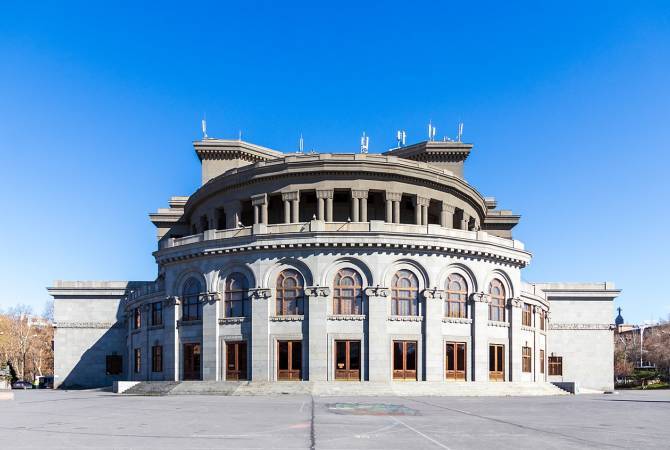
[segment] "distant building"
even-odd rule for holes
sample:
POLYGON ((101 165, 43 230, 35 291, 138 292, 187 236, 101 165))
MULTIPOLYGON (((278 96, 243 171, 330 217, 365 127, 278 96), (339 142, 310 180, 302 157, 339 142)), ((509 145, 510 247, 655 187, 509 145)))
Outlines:
POLYGON ((473 145, 456 142, 423 142, 377 154, 286 154, 242 141, 207 139, 193 143, 202 165, 202 186, 189 197, 171 197, 168 207, 149 215, 157 229, 158 247, 154 254, 159 271, 156 281, 57 281, 48 291, 55 299, 55 384, 63 386, 103 386, 115 380, 362 380, 390 382, 399 380, 528 382, 573 381, 591 389, 613 388, 613 300, 619 293, 612 283, 523 283, 522 273, 532 256, 511 232, 521 218, 480 193, 464 180, 464 163, 473 145))

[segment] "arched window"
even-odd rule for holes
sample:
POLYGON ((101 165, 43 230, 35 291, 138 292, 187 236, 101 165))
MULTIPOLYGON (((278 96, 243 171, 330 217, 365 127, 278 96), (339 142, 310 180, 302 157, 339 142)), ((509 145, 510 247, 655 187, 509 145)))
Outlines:
POLYGON ((505 289, 501 281, 497 279, 493 279, 489 285, 489 294, 490 298, 489 311, 489 320, 496 321, 505 321, 505 289))
POLYGON ((334 280, 333 293, 333 313, 344 315, 358 315, 363 314, 362 309, 362 279, 359 273, 352 269, 342 269, 337 272, 334 280))
POLYGON ((401 270, 396 272, 392 280, 392 292, 391 296, 392 304, 392 315, 407 316, 419 316, 419 288, 418 279, 415 274, 408 270, 401 270))
POLYGON ((466 306, 467 294, 468 294, 466 281, 463 276, 453 273, 448 276, 447 290, 446 309, 445 313, 447 317, 463 318, 467 317, 466 306))
POLYGON ((192 277, 187 280, 182 291, 182 320, 186 321, 201 320, 201 305, 199 299, 200 294, 202 291, 202 287, 200 281, 196 278, 192 277))
POLYGON ((277 278, 276 291, 276 313, 278 316, 287 315, 299 315, 303 314, 304 283, 303 278, 300 273, 292 269, 288 269, 281 272, 277 278))
POLYGON ((224 294, 224 317, 245 317, 248 312, 248 285, 247 278, 240 273, 232 273, 226 278, 224 294))

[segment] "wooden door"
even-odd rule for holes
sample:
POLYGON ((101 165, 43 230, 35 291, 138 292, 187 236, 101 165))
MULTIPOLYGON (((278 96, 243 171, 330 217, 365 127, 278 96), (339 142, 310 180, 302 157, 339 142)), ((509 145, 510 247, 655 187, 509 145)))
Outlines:
POLYGON ((361 350, 361 346, 360 341, 335 341, 335 379, 339 380, 360 381, 361 350))
POLYGON ((417 380, 417 341, 393 341, 393 379, 398 380, 417 380))
POLYGON ((302 364, 302 345, 301 341, 278 341, 277 346, 277 380, 301 380, 302 364))
POLYGON ((237 342, 226 342, 226 380, 247 380, 247 345, 245 341, 241 341, 237 342))
POLYGON ((448 380, 456 380, 465 381, 466 377, 466 343, 450 342, 446 342, 446 367, 445 378, 448 380))
POLYGON ((504 345, 489 345, 489 379, 492 381, 505 381, 504 366, 504 345))
POLYGON ((201 380, 201 355, 200 344, 196 343, 183 344, 183 380, 201 380))

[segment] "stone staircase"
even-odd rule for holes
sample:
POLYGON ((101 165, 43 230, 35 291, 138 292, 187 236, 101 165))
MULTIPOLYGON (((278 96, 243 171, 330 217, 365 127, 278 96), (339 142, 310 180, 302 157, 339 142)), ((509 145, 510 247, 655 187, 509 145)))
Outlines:
POLYGON ((569 393, 550 383, 514 382, 499 383, 491 382, 400 382, 388 383, 366 382, 317 382, 301 381, 289 382, 207 381, 155 382, 142 382, 123 393, 131 395, 203 395, 248 396, 300 395, 356 397, 365 396, 530 396, 569 395, 569 393))

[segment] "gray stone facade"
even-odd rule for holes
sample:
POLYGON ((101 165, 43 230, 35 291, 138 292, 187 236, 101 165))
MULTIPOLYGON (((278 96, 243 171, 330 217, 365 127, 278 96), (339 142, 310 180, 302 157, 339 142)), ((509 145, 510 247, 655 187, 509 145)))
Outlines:
POLYGON ((247 379, 267 382, 285 378, 324 381, 344 378, 384 382, 399 379, 424 381, 573 381, 594 389, 612 388, 612 301, 619 293, 611 283, 571 284, 522 282, 522 271, 532 256, 511 233, 520 216, 496 208, 495 199, 483 197, 463 179, 463 165, 473 146, 449 142, 425 142, 379 154, 286 154, 240 141, 208 139, 193 144, 202 163, 203 186, 189 197, 172 197, 168 206, 149 216, 157 228, 158 248, 155 254, 159 276, 153 282, 57 282, 48 290, 55 298, 57 386, 104 386, 115 380, 247 379))

